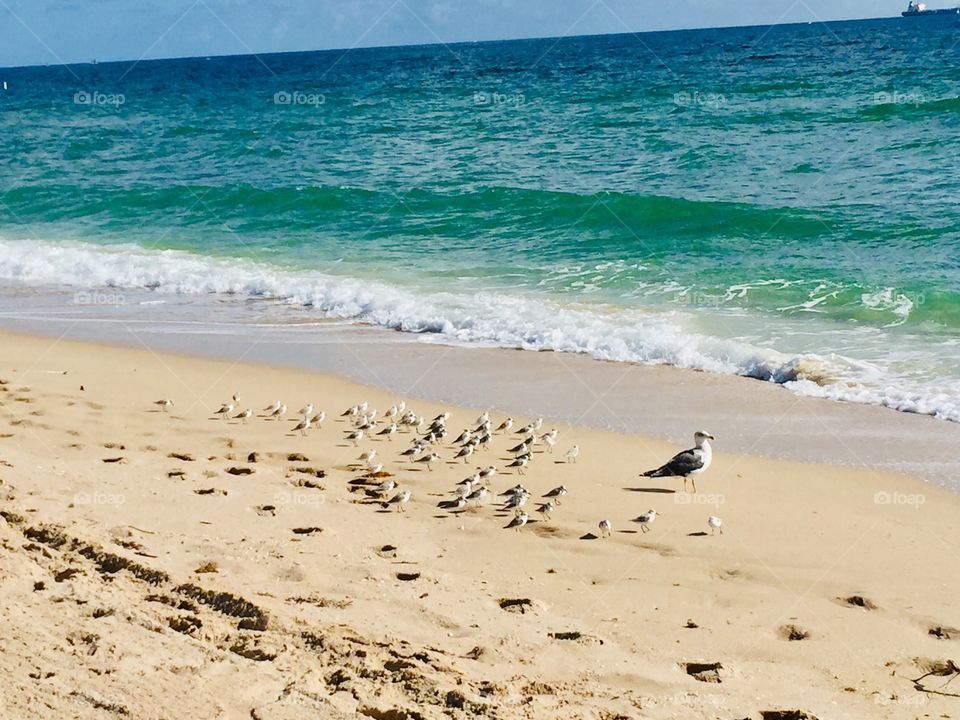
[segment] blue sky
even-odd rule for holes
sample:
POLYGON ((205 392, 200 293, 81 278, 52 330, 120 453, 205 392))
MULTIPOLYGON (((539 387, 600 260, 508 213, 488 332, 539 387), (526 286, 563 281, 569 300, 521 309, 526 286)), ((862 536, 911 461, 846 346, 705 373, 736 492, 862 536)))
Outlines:
MULTIPOLYGON (((153 58, 282 51, 606 33, 699 27, 893 16, 906 6, 905 0, 643 0, 0 0, 0 66, 103 60, 153 58)), ((932 0, 931 6, 953 4, 932 0)))

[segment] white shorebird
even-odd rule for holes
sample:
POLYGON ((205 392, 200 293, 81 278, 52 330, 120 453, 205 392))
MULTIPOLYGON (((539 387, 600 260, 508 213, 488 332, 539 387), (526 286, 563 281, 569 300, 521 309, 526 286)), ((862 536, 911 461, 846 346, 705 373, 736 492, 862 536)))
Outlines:
POLYGON ((684 491, 686 491, 688 476, 693 484, 693 492, 696 493, 695 477, 708 469, 712 461, 712 448, 710 442, 715 439, 710 433, 703 431, 697 431, 694 435, 695 447, 677 454, 666 463, 658 468, 641 474, 646 477, 682 477, 684 482, 684 491))
POLYGON ((472 445, 467 445, 460 450, 456 455, 455 459, 462 459, 465 465, 468 461, 469 457, 473 454, 474 448, 472 445))
POLYGON ((360 413, 366 414, 364 413, 366 413, 369 406, 367 401, 363 401, 357 405, 358 411, 360 413))
POLYGON ((529 457, 523 456, 516 459, 505 467, 510 468, 517 468, 517 473, 521 475, 525 474, 524 470, 529 462, 529 457))
POLYGON ((465 485, 470 485, 471 487, 479 485, 481 481, 481 477, 479 471, 473 475, 458 482, 458 485, 464 486, 465 485))
POLYGON ((538 417, 532 424, 535 431, 539 430, 542 427, 543 423, 543 419, 542 417, 538 417))
POLYGON ((426 448, 425 444, 417 442, 409 448, 401 452, 401 455, 411 457, 411 461, 413 461, 413 456, 421 454, 426 448))
POLYGON ((235 405, 239 403, 240 395, 239 391, 232 394, 232 400, 235 405))
POLYGON ((166 399, 163 399, 156 401, 152 404, 159 406, 163 412, 168 412, 169 408, 174 405, 173 401, 166 399))
POLYGON ((513 425, 514 421, 512 417, 509 417, 501 423, 495 430, 494 432, 509 432, 513 425))
POLYGON ((532 436, 525 439, 515 446, 508 449, 508 453, 517 454, 526 453, 533 442, 532 436))
POLYGON ((341 413, 340 417, 355 417, 360 414, 360 410, 359 405, 353 405, 341 413))
POLYGON ((262 413, 263 413, 269 416, 273 415, 283 404, 279 399, 276 402, 262 409, 262 413))
POLYGON ((285 415, 288 407, 284 404, 282 404, 266 416, 269 418, 273 418, 278 421, 282 419, 285 415))
POLYGON ((405 506, 409 501, 411 497, 411 491, 405 490, 394 495, 387 503, 384 503, 384 507, 388 507, 391 505, 396 505, 399 511, 405 511, 405 506))
POLYGON ((497 468, 491 465, 484 469, 477 470, 479 475, 481 479, 487 480, 493 477, 497 474, 497 468))
POLYGON ((363 452, 358 458, 359 461, 367 463, 371 462, 376 456, 378 452, 374 449, 370 449, 363 452))
POLYGON ((489 491, 488 491, 486 487, 480 487, 472 492, 466 496, 466 499, 473 502, 478 506, 482 504, 483 500, 487 497, 489 491))
POLYGON ((528 516, 526 512, 519 512, 504 529, 514 529, 518 532, 528 521, 528 516))
POLYGON ((306 436, 307 432, 311 426, 311 417, 304 417, 292 430, 294 433, 298 431, 300 432, 302 436, 306 436))
POLYGON ((565 455, 565 459, 567 463, 576 463, 578 457, 580 453, 580 449, 579 445, 574 445, 565 455))
POLYGON ((392 436, 398 432, 398 427, 396 423, 392 423, 382 430, 377 433, 378 436, 385 435, 387 436, 388 441, 392 441, 392 436))
POLYGON ((235 407, 234 403, 231 402, 220 405, 222 406, 213 414, 220 416, 221 419, 226 420, 230 415, 233 411, 235 407))
POLYGON ((498 495, 502 497, 505 497, 528 492, 522 484, 518 484, 498 495))
POLYGON ((368 463, 367 474, 370 475, 376 475, 382 471, 383 467, 383 463, 372 464, 368 463))
POLYGON ((312 416, 314 409, 313 403, 309 403, 300 410, 298 414, 301 416, 306 417, 312 416))
POLYGON ((515 434, 520 435, 532 435, 536 429, 532 423, 527 425, 520 428, 519 430, 515 431, 515 434))
POLYGON ((425 464, 428 470, 432 472, 432 463, 440 460, 440 456, 435 453, 429 453, 429 454, 415 460, 414 462, 421 464, 425 464))
POLYGON ((707 518, 707 523, 711 530, 711 535, 718 529, 721 536, 723 533, 722 524, 723 520, 720 517, 711 515, 707 518))
POLYGON ((326 414, 323 410, 313 416, 311 420, 312 424, 316 425, 318 429, 321 429, 321 426, 326 417, 326 414))
POLYGON ((508 497, 504 504, 503 509, 514 509, 519 508, 525 505, 529 497, 529 493, 525 490, 521 491, 508 497))
POLYGON ((234 420, 241 420, 243 424, 247 424, 247 420, 251 417, 253 413, 251 409, 248 408, 233 417, 234 420))
POLYGON ((470 440, 473 436, 472 430, 466 429, 453 441, 453 444, 459 445, 464 443, 470 440))
POLYGON ((653 509, 651 509, 635 518, 635 522, 640 524, 642 532, 649 532, 651 526, 656 519, 658 513, 653 509))
POLYGON ((539 505, 536 511, 545 519, 550 521, 550 516, 551 512, 555 509, 553 502, 549 501, 539 505))
POLYGON ((396 417, 400 413, 399 408, 395 405, 393 405, 385 412, 384 417, 385 420, 391 420, 396 417))
POLYGON ((358 430, 350 432, 346 435, 346 439, 352 440, 355 446, 357 446, 364 436, 364 429, 358 429, 358 430))
POLYGON ((392 491, 396 486, 396 481, 392 480, 385 480, 372 490, 372 492, 381 497, 386 495, 392 491))
POLYGON ((610 521, 606 519, 599 521, 598 527, 600 532, 600 537, 607 537, 611 535, 612 529, 612 525, 610 521))
POLYGON ((475 423, 477 425, 482 425, 488 423, 490 418, 488 411, 484 411, 477 419, 475 423))
POLYGON ((567 490, 563 484, 551 490, 542 497, 552 498, 555 504, 557 505, 561 504, 560 499, 566 496, 567 490))

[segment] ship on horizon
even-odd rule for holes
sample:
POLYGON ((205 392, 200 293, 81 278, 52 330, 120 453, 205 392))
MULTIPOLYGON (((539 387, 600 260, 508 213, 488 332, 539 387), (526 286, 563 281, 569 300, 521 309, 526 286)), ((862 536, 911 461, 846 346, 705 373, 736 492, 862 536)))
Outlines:
POLYGON ((927 9, 926 3, 916 3, 910 0, 907 9, 900 14, 904 17, 935 15, 960 15, 960 7, 936 9, 927 9))

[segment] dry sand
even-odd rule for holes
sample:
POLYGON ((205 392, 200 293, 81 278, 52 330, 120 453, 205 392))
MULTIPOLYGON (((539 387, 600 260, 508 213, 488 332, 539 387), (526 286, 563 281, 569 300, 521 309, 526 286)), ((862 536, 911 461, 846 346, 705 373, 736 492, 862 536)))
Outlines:
MULTIPOLYGON (((907 476, 723 453, 724 427, 708 427, 717 437, 715 465, 698 482, 698 495, 682 493, 680 481, 637 477, 681 448, 654 439, 561 426, 556 454, 540 453, 523 477, 501 470, 491 484, 496 493, 520 481, 538 496, 563 483, 570 492, 548 522, 535 515, 521 532, 502 529, 511 516, 488 505, 458 513, 437 507, 476 465, 504 465, 505 450, 518 438, 499 436, 467 465, 452 462, 451 447, 431 472, 399 459, 411 436, 347 443, 339 411, 364 399, 382 412, 399 398, 326 375, 7 334, 0 337, 0 718, 467 718, 960 718, 960 680, 947 684, 960 661, 959 496, 907 476), (289 433, 293 423, 253 419, 246 425, 212 419, 211 413, 236 390, 243 406, 257 410, 280 398, 294 411, 311 400, 332 417, 306 437, 289 433), (414 494, 406 512, 386 511, 365 492, 375 482, 350 465, 364 448, 376 448, 393 479, 414 494), (651 507, 662 513, 648 534, 630 520, 651 507), (705 521, 709 514, 723 516, 724 535, 710 535, 705 521), (577 464, 558 462, 574 442, 583 449, 577 464), (594 538, 602 518, 614 523, 611 538, 594 538), (176 403, 168 414, 151 404, 166 396, 176 403)), ((480 413, 478 409, 449 408, 454 436, 480 413)), ((410 407, 430 418, 443 407, 409 398, 410 407)))

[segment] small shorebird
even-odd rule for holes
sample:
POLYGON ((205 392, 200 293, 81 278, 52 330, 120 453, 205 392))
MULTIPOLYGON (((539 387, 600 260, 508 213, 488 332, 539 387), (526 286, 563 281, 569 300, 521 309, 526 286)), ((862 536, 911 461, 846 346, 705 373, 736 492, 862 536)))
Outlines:
POLYGON ((469 485, 472 487, 480 484, 481 478, 480 473, 478 472, 473 475, 458 482, 458 485, 464 486, 469 485))
POLYGON ((385 480, 371 491, 381 497, 389 494, 396 486, 396 482, 391 479, 389 480, 385 480))
POLYGON ((520 435, 532 435, 536 429, 532 423, 527 425, 520 428, 519 430, 515 431, 515 434, 520 435))
POLYGON ((273 415, 283 405, 281 401, 277 400, 276 402, 264 408, 261 412, 269 416, 273 415))
POLYGON ((346 439, 352 440, 355 446, 357 446, 364 436, 364 429, 358 429, 358 430, 350 432, 346 435, 346 439))
POLYGON ((232 396, 232 400, 235 405, 239 403, 240 396, 240 392, 235 392, 232 396))
POLYGON ((312 416, 314 409, 313 403, 308 403, 305 407, 301 408, 298 414, 304 417, 308 417, 312 416))
POLYGON ((711 534, 712 536, 717 529, 721 536, 723 533, 722 524, 722 520, 720 517, 711 515, 707 518, 707 523, 711 530, 711 534))
POLYGON ((477 425, 481 425, 485 424, 489 422, 489 411, 484 411, 477 419, 475 423, 477 425))
POLYGON ((401 456, 407 456, 411 457, 411 461, 413 461, 413 456, 419 455, 426 449, 425 445, 419 442, 417 442, 409 448, 401 452, 401 456))
POLYGON ((360 414, 360 410, 359 405, 353 405, 341 413, 340 417, 355 417, 360 414))
POLYGON ((480 506, 485 498, 488 496, 488 491, 486 487, 480 487, 472 492, 466 496, 466 499, 473 502, 478 506, 480 506))
POLYGON ((226 420, 233 411, 235 406, 234 403, 231 402, 220 405, 222 406, 213 414, 221 417, 220 419, 226 420))
POLYGON ((450 412, 444 411, 435 417, 431 422, 433 424, 445 424, 450 417, 450 412))
POLYGON ((311 426, 311 418, 308 416, 302 419, 292 430, 294 433, 298 431, 300 432, 302 436, 306 436, 307 432, 311 426))
POLYGON ((163 412, 168 412, 169 408, 174 405, 173 401, 166 399, 163 399, 156 401, 152 404, 159 406, 163 412))
POLYGON ((524 469, 529 462, 529 456, 523 456, 516 459, 505 467, 510 468, 517 468, 517 473, 521 475, 525 474, 524 469))
POLYGON ((272 418, 278 421, 282 419, 285 415, 288 407, 284 404, 280 404, 275 410, 268 414, 267 418, 272 418))
POLYGON ((243 424, 247 424, 247 420, 253 415, 252 410, 248 408, 233 417, 234 420, 241 420, 243 424))
POLYGON ((399 409, 396 405, 392 405, 385 413, 384 416, 384 420, 391 420, 396 417, 400 413, 399 409))
POLYGON ((635 522, 640 524, 642 532, 649 532, 651 526, 655 520, 658 514, 654 509, 651 509, 635 518, 635 522))
POLYGON ((606 519, 599 521, 598 527, 600 532, 600 537, 607 537, 611 535, 612 529, 612 525, 610 521, 606 519))
POLYGON ((472 445, 467 445, 460 450, 454 459, 458 459, 462 458, 464 465, 468 462, 469 457, 473 454, 474 448, 472 445))
POLYGON ((528 517, 527 513, 521 511, 503 529, 514 529, 518 532, 528 521, 528 517))
POLYGON ((528 492, 522 484, 518 484, 498 495, 502 497, 505 497, 528 492))
POLYGON ((398 427, 396 423, 392 423, 382 430, 377 433, 378 436, 386 435, 388 440, 388 441, 392 441, 392 437, 398 431, 398 427))
POLYGON ((563 497, 567 494, 567 490, 563 484, 551 490, 542 497, 544 497, 553 499, 556 505, 561 504, 559 499, 563 497))
POLYGON ((513 425, 514 421, 512 417, 509 417, 504 421, 496 428, 494 432, 509 432, 513 425))
POLYGON ((430 452, 429 454, 415 460, 416 463, 421 464, 425 464, 428 470, 432 472, 432 463, 441 459, 438 454, 430 452))
POLYGON ((553 502, 549 501, 539 505, 536 511, 546 520, 550 520, 550 516, 551 512, 555 509, 553 502))
POLYGON ((468 441, 473 437, 473 433, 468 429, 465 429, 453 442, 454 445, 460 445, 468 441))
POLYGON ((315 414, 311 420, 312 424, 317 426, 318 429, 321 429, 322 424, 325 419, 326 415, 324 411, 320 411, 319 413, 315 414))
POLYGON ((484 469, 477 470, 481 479, 487 480, 493 477, 497 474, 497 468, 491 465, 484 469))
POLYGON ((712 448, 709 442, 715 439, 711 434, 704 431, 697 431, 694 435, 695 447, 677 454, 666 463, 658 468, 641 474, 646 477, 682 477, 684 482, 684 489, 686 493, 688 476, 693 484, 693 492, 696 493, 695 477, 708 469, 712 461, 712 448))
POLYGON ((574 445, 565 455, 565 459, 567 463, 576 463, 578 457, 580 453, 580 449, 579 445, 574 445))
POLYGON ((524 490, 508 497, 504 504, 503 509, 514 509, 519 508, 525 505, 529 497, 529 493, 524 490))
POLYGON ((367 463, 371 462, 376 456, 378 452, 374 449, 370 449, 363 452, 358 458, 359 461, 367 463))
POLYGON ((384 507, 388 507, 391 505, 396 505, 399 511, 405 511, 405 506, 409 501, 411 497, 411 491, 407 490, 404 490, 393 496, 390 500, 383 504, 384 507))
POLYGON ((376 475, 382 471, 383 467, 383 463, 379 463, 375 464, 371 463, 368 463, 366 473, 369 475, 376 475))
POLYGON ((526 453, 533 442, 532 436, 527 438, 522 441, 517 445, 509 449, 508 448, 508 452, 515 454, 526 453))

